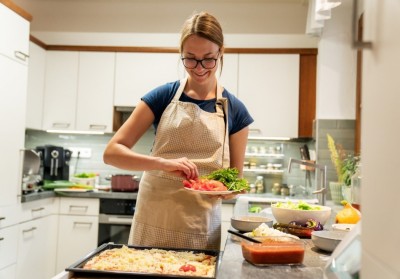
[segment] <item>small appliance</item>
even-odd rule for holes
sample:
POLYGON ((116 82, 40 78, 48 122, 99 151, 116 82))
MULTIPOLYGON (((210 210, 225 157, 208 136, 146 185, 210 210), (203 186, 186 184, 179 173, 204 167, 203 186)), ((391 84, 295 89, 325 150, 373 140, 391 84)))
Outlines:
POLYGON ((56 181, 57 180, 69 180, 69 165, 72 153, 73 152, 60 146, 50 145, 45 145, 36 147, 36 151, 40 156, 40 174, 42 178, 42 185, 44 180, 56 181))
POLYGON ((22 152, 22 158, 23 163, 22 170, 22 184, 21 186, 22 190, 22 194, 27 194, 38 191, 40 188, 38 185, 41 180, 41 177, 39 173, 40 169, 40 157, 38 153, 34 150, 30 149, 23 149, 22 152))

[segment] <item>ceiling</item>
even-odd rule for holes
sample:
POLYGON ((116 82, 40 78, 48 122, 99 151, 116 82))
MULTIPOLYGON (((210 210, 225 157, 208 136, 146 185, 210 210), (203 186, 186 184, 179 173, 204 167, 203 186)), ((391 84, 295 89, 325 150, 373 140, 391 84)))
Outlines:
POLYGON ((220 21, 225 33, 238 34, 304 34, 305 30, 308 4, 308 0, 167 0, 12 0, 34 17, 31 23, 31 33, 40 32, 87 32, 96 33, 100 32, 123 33, 179 33, 183 21, 195 11, 206 10, 215 15, 220 21))

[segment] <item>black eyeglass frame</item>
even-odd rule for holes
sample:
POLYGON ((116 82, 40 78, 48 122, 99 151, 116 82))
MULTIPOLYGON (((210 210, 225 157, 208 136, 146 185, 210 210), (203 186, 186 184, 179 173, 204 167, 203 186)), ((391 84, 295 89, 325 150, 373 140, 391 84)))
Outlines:
POLYGON ((191 58, 181 57, 182 62, 185 68, 190 69, 194 69, 198 66, 199 62, 201 66, 205 69, 212 69, 216 67, 218 59, 219 59, 220 52, 218 52, 217 56, 219 57, 215 58, 209 58, 199 59, 191 58), (206 68, 203 64, 203 60, 204 61, 206 60, 210 61, 213 60, 214 62, 214 66, 210 68, 206 68), (197 61, 194 67, 187 67, 185 64, 185 60, 197 61))

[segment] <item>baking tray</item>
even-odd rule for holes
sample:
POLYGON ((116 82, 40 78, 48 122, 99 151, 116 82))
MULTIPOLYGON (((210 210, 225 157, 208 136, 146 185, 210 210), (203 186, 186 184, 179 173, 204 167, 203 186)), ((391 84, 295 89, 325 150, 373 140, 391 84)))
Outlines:
POLYGON ((80 275, 86 275, 91 278, 144 278, 148 279, 153 278, 216 278, 218 273, 218 269, 220 265, 221 257, 222 253, 218 250, 199 250, 171 248, 140 246, 136 246, 120 244, 109 243, 105 243, 100 246, 80 260, 65 269, 66 271, 73 272, 80 275), (204 253, 212 256, 216 256, 216 260, 215 273, 213 277, 194 276, 176 275, 170 275, 155 273, 128 272, 122 271, 111 271, 93 270, 83 269, 83 266, 91 259, 102 252, 108 249, 119 248, 123 246, 127 246, 128 248, 143 249, 160 249, 174 251, 185 251, 197 253, 204 253))

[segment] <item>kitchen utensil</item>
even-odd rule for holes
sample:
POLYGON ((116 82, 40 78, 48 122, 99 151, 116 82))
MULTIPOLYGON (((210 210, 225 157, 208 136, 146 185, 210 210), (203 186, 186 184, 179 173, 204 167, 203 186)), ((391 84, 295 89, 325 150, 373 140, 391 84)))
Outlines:
POLYGON ((258 243, 262 243, 262 242, 258 240, 247 236, 241 233, 228 229, 228 232, 235 235, 240 237, 251 242, 258 243))

